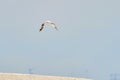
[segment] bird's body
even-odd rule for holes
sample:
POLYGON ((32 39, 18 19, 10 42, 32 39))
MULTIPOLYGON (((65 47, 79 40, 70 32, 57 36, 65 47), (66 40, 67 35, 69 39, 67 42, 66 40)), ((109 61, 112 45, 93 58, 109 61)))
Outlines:
POLYGON ((45 26, 46 25, 50 26, 56 29, 57 30, 58 30, 55 23, 54 23, 50 21, 46 21, 43 23, 42 24, 39 30, 40 31, 42 31, 45 26))

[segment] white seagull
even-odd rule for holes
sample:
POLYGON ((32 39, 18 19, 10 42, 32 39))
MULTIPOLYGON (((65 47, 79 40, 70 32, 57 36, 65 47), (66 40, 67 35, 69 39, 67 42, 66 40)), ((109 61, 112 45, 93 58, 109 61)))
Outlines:
POLYGON ((39 32, 42 31, 45 26, 46 25, 50 26, 56 29, 57 30, 58 30, 55 23, 54 23, 50 21, 44 21, 46 22, 42 23, 41 28, 40 26, 39 32))

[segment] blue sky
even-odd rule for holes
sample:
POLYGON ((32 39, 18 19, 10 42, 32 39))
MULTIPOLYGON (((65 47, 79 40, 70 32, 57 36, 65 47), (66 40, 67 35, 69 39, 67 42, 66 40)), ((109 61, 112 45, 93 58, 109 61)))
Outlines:
POLYGON ((120 67, 119 61, 120 51, 119 49, 120 45, 120 13, 119 9, 120 5, 119 6, 120 0, 1 0, 0 3, 0 60, 0 72, 9 72, 28 73, 28 69, 31 68, 33 73, 37 74, 54 75, 62 76, 85 77, 91 78, 95 80, 110 80, 110 73, 119 73, 120 71, 119 67, 120 67), (56 31, 49 26, 45 28, 42 32, 38 32, 39 26, 46 20, 50 20, 56 23, 60 31, 56 31))

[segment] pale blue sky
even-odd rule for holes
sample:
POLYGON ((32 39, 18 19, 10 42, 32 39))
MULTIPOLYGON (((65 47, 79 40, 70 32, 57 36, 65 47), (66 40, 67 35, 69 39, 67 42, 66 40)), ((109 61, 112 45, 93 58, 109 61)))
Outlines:
POLYGON ((120 73, 120 48, 120 9, 119 0, 1 0, 0 3, 0 60, 0 72, 9 72, 28 73, 28 68, 32 68, 33 73, 39 74, 54 75, 62 76, 85 77, 91 78, 95 80, 110 80, 110 73, 120 73), (60 31, 56 31, 49 26, 45 28, 42 32, 38 32, 39 27, 45 20, 49 20, 54 21, 57 25, 60 31))

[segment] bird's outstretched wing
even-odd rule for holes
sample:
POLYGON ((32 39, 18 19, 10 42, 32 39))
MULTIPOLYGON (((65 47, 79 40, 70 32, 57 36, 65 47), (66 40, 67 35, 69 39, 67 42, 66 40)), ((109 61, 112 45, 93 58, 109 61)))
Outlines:
POLYGON ((58 29, 56 26, 56 24, 50 21, 45 21, 41 26, 40 30, 38 31, 42 31, 42 29, 46 26, 44 25, 48 25, 56 29, 57 31, 58 29))
POLYGON ((52 27, 56 29, 57 30, 59 29, 57 28, 55 23, 50 23, 52 27))
POLYGON ((42 27, 38 30, 41 31, 43 30, 41 29, 43 29, 45 24, 44 23, 40 26, 42 27))

